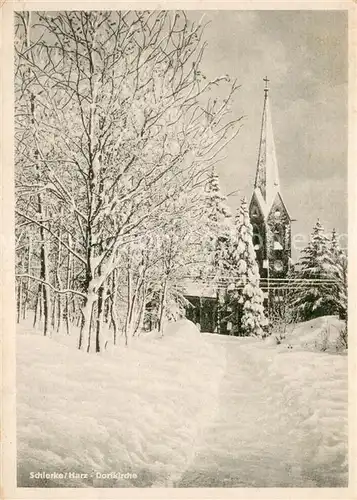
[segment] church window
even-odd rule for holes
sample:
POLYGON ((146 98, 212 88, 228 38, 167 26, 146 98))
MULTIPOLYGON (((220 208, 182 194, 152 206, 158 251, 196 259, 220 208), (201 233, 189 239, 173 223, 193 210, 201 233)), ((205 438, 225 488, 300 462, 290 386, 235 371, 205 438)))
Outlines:
POLYGON ((260 247, 260 241, 259 234, 255 234, 253 237, 253 245, 255 250, 258 250, 260 247))
POLYGON ((258 210, 256 206, 253 206, 251 213, 251 215, 253 218, 257 218, 259 215, 259 214, 258 210))
POLYGON ((282 250, 284 249, 283 244, 283 237, 284 239, 283 232, 283 228, 279 228, 274 231, 273 244, 274 251, 275 250, 282 250))
POLYGON ((262 245, 261 237, 258 227, 255 225, 253 225, 253 245, 255 250, 259 250, 262 245))
POLYGON ((279 209, 276 209, 274 215, 275 219, 279 219, 281 215, 281 213, 279 209))
POLYGON ((278 260, 274 262, 274 270, 277 271, 282 271, 283 269, 283 262, 280 260, 278 260))

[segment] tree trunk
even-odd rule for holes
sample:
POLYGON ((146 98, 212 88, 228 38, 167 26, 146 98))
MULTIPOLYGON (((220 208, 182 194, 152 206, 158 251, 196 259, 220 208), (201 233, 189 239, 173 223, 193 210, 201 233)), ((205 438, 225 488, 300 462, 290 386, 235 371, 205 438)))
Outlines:
POLYGON ((108 278, 107 286, 104 287, 105 289, 103 304, 103 319, 104 323, 108 324, 110 320, 110 299, 108 295, 109 291, 110 279, 108 278))
POLYGON ((52 294, 51 305, 51 323, 50 321, 52 331, 54 331, 55 327, 55 323, 57 310, 57 300, 56 293, 54 293, 52 294))
POLYGON ((143 324, 145 315, 146 297, 146 286, 145 281, 142 286, 142 291, 143 289, 140 307, 139 317, 137 323, 135 330, 135 335, 137 332, 138 336, 139 336, 143 328, 143 324))
POLYGON ((57 322, 57 326, 56 331, 59 333, 62 327, 63 311, 63 296, 62 294, 58 294, 57 311, 57 316, 56 320, 57 322))
POLYGON ((100 336, 102 327, 104 303, 103 297, 105 293, 104 286, 101 286, 98 291, 97 309, 96 324, 96 335, 95 352, 100 352, 101 350, 100 336))
POLYGON ((220 334, 222 330, 221 326, 222 320, 222 313, 223 303, 222 292, 218 287, 217 292, 217 333, 220 334))
MULTIPOLYGON (((68 336, 70 333, 70 308, 69 306, 70 296, 67 292, 65 299, 65 307, 64 311, 66 327, 66 332, 68 336)), ((71 281, 73 273, 72 270, 72 253, 68 250, 67 267, 66 286, 68 290, 71 286, 71 281)), ((68 245, 70 249, 71 247, 71 237, 69 234, 68 239, 68 245)), ((74 303, 72 307, 75 307, 74 303)))
POLYGON ((166 278, 165 280, 162 289, 160 298, 159 313, 159 332, 161 336, 163 336, 164 318, 164 317, 166 310, 166 301, 167 289, 167 285, 168 283, 166 278))
POLYGON ((41 285, 39 285, 38 290, 36 295, 34 311, 34 316, 33 327, 35 328, 37 321, 37 317, 38 311, 40 304, 40 303, 41 285))
MULTIPOLYGON (((61 225, 58 231, 57 254, 55 274, 58 288, 63 289, 62 282, 60 271, 62 252, 62 247, 61 243, 62 237, 62 228, 61 225)), ((56 313, 58 314, 53 314, 54 318, 54 323, 53 328, 55 328, 55 322, 57 322, 57 332, 60 331, 62 324, 62 304, 63 298, 62 294, 57 294, 57 298, 54 299, 54 303, 56 304, 56 313)), ((61 220, 63 216, 63 209, 61 209, 61 220)))
POLYGON ((85 284, 84 289, 86 297, 81 310, 82 317, 81 324, 78 347, 80 349, 85 349, 88 353, 90 350, 91 340, 92 320, 94 305, 98 297, 93 282, 93 275, 91 263, 92 263, 92 254, 93 250, 92 243, 92 234, 90 224, 87 228, 86 241, 86 267, 85 284))
MULTIPOLYGON (((40 226, 40 239, 41 243, 40 254, 40 278, 44 281, 46 281, 47 275, 47 254, 45 244, 44 229, 40 226)), ((46 286, 42 284, 43 311, 44 322, 43 327, 43 333, 46 337, 48 333, 49 309, 49 295, 48 290, 46 286)), ((40 195, 38 195, 39 199, 38 201, 39 203, 40 212, 42 215, 42 209, 40 195)))
POLYGON ((134 328, 135 322, 135 312, 137 304, 137 298, 138 294, 137 285, 131 299, 130 309, 129 316, 129 331, 132 337, 133 336, 135 335, 135 326, 134 328))
MULTIPOLYGON (((39 229, 40 241, 40 279, 46 282, 48 269, 47 258, 47 254, 45 244, 45 231, 43 225, 43 216, 45 212, 41 193, 37 193, 37 213, 41 222, 39 229)), ((36 108, 35 103, 36 97, 32 92, 30 98, 30 104, 31 122, 33 126, 34 140, 35 138, 34 145, 35 171, 36 173, 35 177, 40 184, 41 181, 41 175, 39 161, 39 151, 37 147, 37 132, 35 124, 35 114, 36 108)), ((48 332, 49 310, 49 293, 47 287, 41 283, 42 298, 43 300, 43 314, 44 316, 43 333, 45 337, 48 332)), ((27 42, 30 46, 29 28, 30 30, 30 16, 28 22, 28 38, 27 42)))
MULTIPOLYGON (((17 323, 21 323, 20 322, 22 316, 22 312, 24 300, 24 280, 23 278, 19 278, 17 282, 18 283, 17 288, 18 291, 17 296, 17 323)), ((21 258, 20 267, 23 274, 25 272, 23 260, 21 258)))
POLYGON ((117 271, 116 269, 113 271, 111 287, 112 285, 111 299, 110 310, 111 320, 113 327, 113 344, 116 345, 117 341, 118 328, 118 324, 116 312, 115 307, 116 309, 117 303, 117 294, 118 292, 116 275, 117 277, 117 271))
POLYGON ((22 306, 22 293, 23 295, 22 288, 23 284, 22 283, 22 278, 20 278, 18 279, 17 292, 17 323, 20 323, 22 306))
POLYGON ((39 299, 38 297, 39 303, 39 316, 38 321, 40 324, 43 320, 43 286, 41 283, 39 286, 39 299))
POLYGON ((125 339, 125 346, 128 346, 128 340, 130 336, 130 315, 131 311, 132 291, 132 279, 131 272, 130 263, 129 261, 127 272, 128 283, 127 286, 127 310, 124 329, 125 339))
MULTIPOLYGON (((23 311, 22 315, 23 319, 25 319, 27 314, 27 309, 29 304, 30 298, 30 292, 29 294, 30 288, 30 280, 31 279, 27 278, 26 283, 25 295, 25 299, 23 305, 23 311)), ((28 257, 27 268, 27 274, 31 276, 31 270, 32 244, 31 235, 29 235, 28 257)))
POLYGON ((81 326, 79 338, 78 349, 90 351, 91 331, 92 315, 95 302, 97 298, 95 293, 91 292, 87 296, 84 304, 81 311, 82 315, 81 326))

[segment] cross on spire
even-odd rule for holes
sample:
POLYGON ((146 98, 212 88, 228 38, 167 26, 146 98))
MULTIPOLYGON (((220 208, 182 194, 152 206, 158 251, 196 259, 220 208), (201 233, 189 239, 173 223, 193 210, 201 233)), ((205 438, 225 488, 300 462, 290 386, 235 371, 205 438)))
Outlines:
POLYGON ((270 81, 267 76, 262 80, 265 82, 265 86, 264 90, 265 94, 265 98, 266 98, 269 90, 268 86, 268 82, 270 81))

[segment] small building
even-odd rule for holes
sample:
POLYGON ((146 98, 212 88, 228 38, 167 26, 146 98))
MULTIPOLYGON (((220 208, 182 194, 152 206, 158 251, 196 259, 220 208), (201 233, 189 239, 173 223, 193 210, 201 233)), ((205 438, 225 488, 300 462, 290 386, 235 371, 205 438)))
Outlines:
POLYGON ((217 292, 217 288, 213 286, 208 287, 199 282, 199 280, 195 281, 189 279, 184 281, 183 286, 183 293, 187 303, 185 309, 187 318, 198 326, 199 326, 200 331, 205 332, 213 333, 217 332, 218 307, 217 292))
POLYGON ((224 300, 225 292, 223 288, 216 286, 209 286, 203 285, 198 281, 187 281, 184 286, 184 296, 187 302, 185 309, 187 318, 196 324, 202 332, 213 333, 217 333, 229 335, 238 335, 239 333, 233 331, 233 324, 239 324, 236 317, 233 322, 231 316, 235 313, 224 300))

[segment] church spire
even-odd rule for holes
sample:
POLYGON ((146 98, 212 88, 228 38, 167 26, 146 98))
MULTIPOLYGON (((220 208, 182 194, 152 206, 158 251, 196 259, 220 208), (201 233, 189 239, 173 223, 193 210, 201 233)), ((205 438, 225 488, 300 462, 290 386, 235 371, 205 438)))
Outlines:
POLYGON ((268 298, 269 296, 269 278, 280 279, 286 277, 289 270, 291 253, 291 218, 286 207, 281 194, 270 111, 269 104, 269 97, 268 78, 264 77, 264 100, 259 150, 254 189, 249 208, 249 213, 253 231, 253 242, 261 278, 266 280, 268 298))
POLYGON ((259 191, 265 203, 265 210, 269 211, 276 195, 280 191, 280 186, 278 168, 276 156, 271 117, 268 93, 269 91, 268 84, 269 80, 266 76, 264 79, 265 84, 264 91, 264 101, 262 119, 260 141, 256 175, 255 180, 255 191, 259 191))

